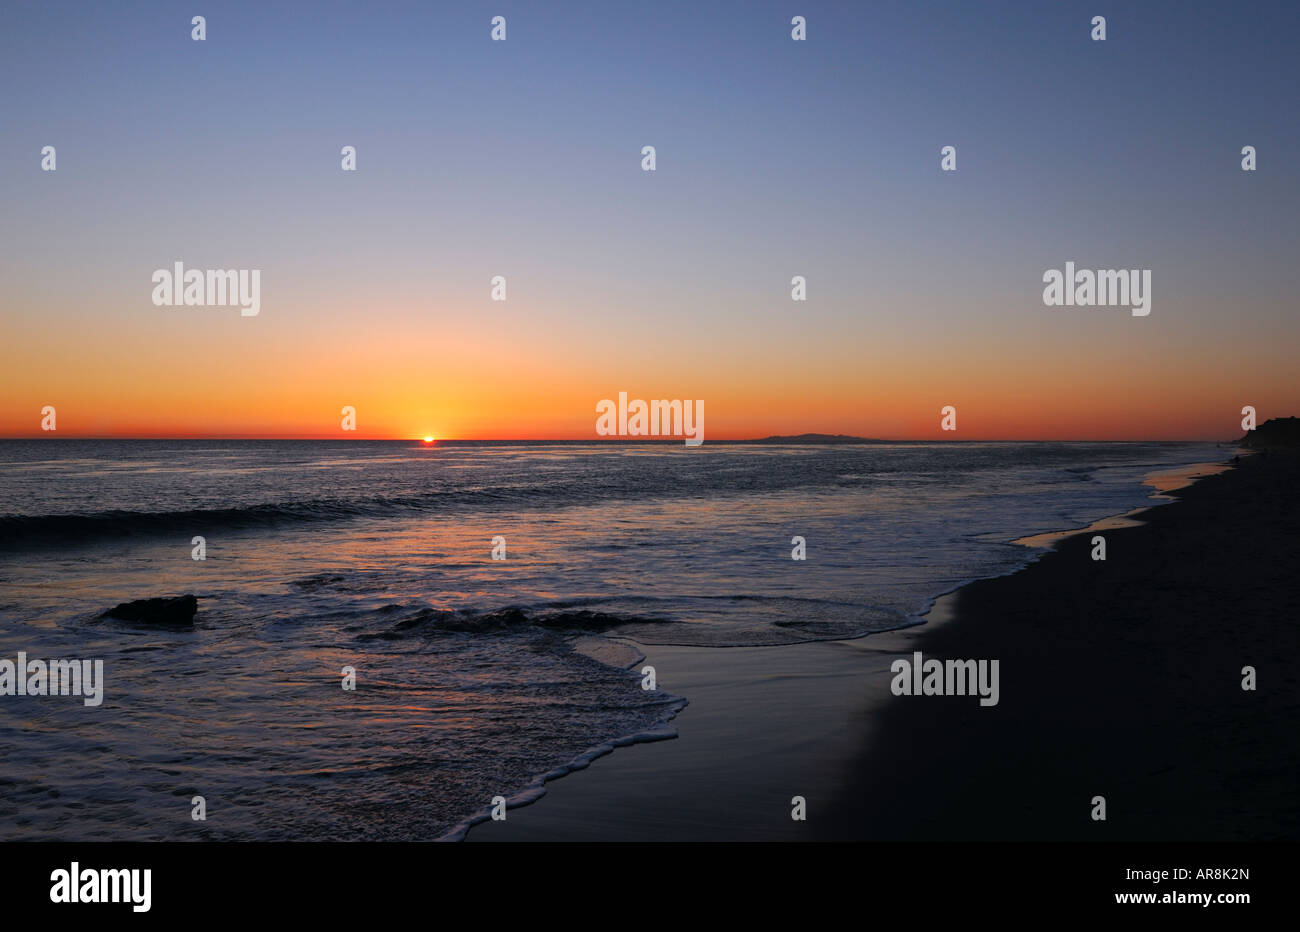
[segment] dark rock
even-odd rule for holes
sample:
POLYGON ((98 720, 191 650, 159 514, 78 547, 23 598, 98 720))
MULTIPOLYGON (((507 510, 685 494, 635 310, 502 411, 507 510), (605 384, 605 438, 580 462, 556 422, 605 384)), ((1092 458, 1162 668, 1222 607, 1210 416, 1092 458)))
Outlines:
POLYGON ((135 621, 164 626, 192 626, 197 609, 197 597, 191 594, 170 598, 151 598, 123 603, 105 612, 103 616, 126 621, 135 621))
POLYGON ((1257 426, 1255 430, 1247 433, 1240 442, 1242 446, 1253 449, 1280 448, 1300 448, 1300 418, 1290 417, 1288 418, 1273 418, 1257 426))

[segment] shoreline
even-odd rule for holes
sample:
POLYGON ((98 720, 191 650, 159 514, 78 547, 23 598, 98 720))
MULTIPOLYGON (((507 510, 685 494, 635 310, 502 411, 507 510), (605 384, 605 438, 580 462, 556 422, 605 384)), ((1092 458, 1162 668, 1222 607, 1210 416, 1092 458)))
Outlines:
MULTIPOLYGON (((1132 524, 1105 530, 1111 536, 1145 528, 1146 521, 1211 476, 1231 472, 1240 458, 1225 450, 1224 460, 1156 472, 1143 479, 1161 500, 1132 512, 1069 531, 1053 532, 1054 541, 1009 574, 968 582, 936 597, 922 616, 926 622, 850 640, 751 648, 683 648, 632 643, 658 671, 662 687, 691 701, 688 711, 675 717, 678 739, 658 742, 653 750, 637 752, 635 746, 587 763, 583 780, 554 780, 517 812, 511 807, 506 821, 467 832, 469 841, 576 840, 799 840, 914 836, 879 831, 869 806, 858 805, 865 790, 863 775, 912 744, 899 725, 900 699, 889 692, 890 662, 919 650, 932 654, 939 633, 960 625, 970 643, 965 592, 978 585, 1019 579, 1066 545, 1118 517, 1132 524), (791 798, 803 795, 810 811, 806 823, 790 819, 791 798), (837 822, 832 830, 814 816, 819 812, 837 822)), ((915 721, 925 703, 959 701, 930 697, 914 699, 908 728, 937 723, 915 721)), ((942 796, 941 787, 930 785, 930 797, 942 796)), ((978 651, 950 656, 986 657, 978 651)))
POLYGON ((1139 518, 1153 509, 1177 501, 1171 493, 1189 487, 1198 480, 1229 471, 1242 456, 1249 455, 1251 451, 1238 447, 1229 458, 1217 463, 1196 463, 1174 469, 1154 472, 1145 477, 1141 484, 1153 488, 1152 503, 1135 508, 1122 514, 1104 517, 1082 528, 1044 532, 1015 539, 1010 543, 1041 549, 1048 549, 1074 536, 1140 526, 1143 522, 1139 518))
POLYGON ((891 706, 874 743, 862 745, 849 789, 836 798, 838 823, 822 825, 819 837, 831 839, 1029 841, 1251 841, 1300 838, 1294 776, 1300 762, 1293 717, 1300 697, 1300 636, 1289 618, 1288 596, 1296 570, 1300 457, 1290 452, 1239 457, 1234 468, 1176 490, 1171 506, 1151 508, 1137 525, 1106 531, 1107 560, 1093 561, 1089 535, 1066 538, 1018 574, 973 582, 944 603, 945 620, 920 637, 917 648, 937 658, 997 658, 1001 664, 1001 702, 988 710, 963 697, 906 697, 891 706), (1255 669, 1254 689, 1244 689, 1246 666, 1255 669), (1097 796, 1105 799, 1106 819, 1095 819, 1097 796), (888 808, 867 800, 890 799, 888 808))

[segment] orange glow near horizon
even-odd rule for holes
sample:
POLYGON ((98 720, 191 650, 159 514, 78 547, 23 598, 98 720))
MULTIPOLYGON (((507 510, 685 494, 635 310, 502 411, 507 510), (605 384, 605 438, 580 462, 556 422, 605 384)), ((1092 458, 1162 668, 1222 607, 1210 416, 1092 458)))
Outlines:
POLYGON ((541 312, 506 326, 468 313, 442 313, 371 329, 338 312, 321 313, 310 329, 270 314, 247 321, 219 314, 156 315, 153 308, 138 318, 88 318, 77 331, 44 329, 20 317, 0 366, 0 437, 180 438, 596 440, 596 403, 624 391, 632 398, 705 401, 704 443, 807 433, 842 434, 891 440, 1230 440, 1241 436, 1241 407, 1255 405, 1260 420, 1300 413, 1300 395, 1285 341, 1243 337, 1241 346, 1222 339, 1214 347, 1147 328, 1123 339, 1096 335, 1080 320, 1046 322, 1012 332, 993 347, 978 325, 919 336, 899 323, 889 327, 865 319, 852 333, 808 337, 798 320, 772 322, 762 330, 689 333, 689 341, 628 343, 567 325, 552 325, 541 312), (957 406, 958 431, 940 431, 940 408, 957 406), (41 410, 47 404, 57 408, 57 432, 41 431, 41 410), (342 407, 356 408, 356 431, 341 430, 342 407))
MULTIPOLYGON (((521 393, 520 398, 494 396, 488 391, 478 405, 463 392, 447 393, 442 403, 390 393, 358 393, 329 404, 290 394, 271 406, 247 392, 234 391, 203 399, 158 399, 136 387, 96 393, 89 389, 41 393, 28 389, 15 393, 0 420, 0 436, 38 438, 279 439, 406 439, 432 447, 436 436, 412 425, 435 420, 441 425, 436 437, 454 440, 601 440, 595 431, 595 402, 618 392, 555 388, 553 395, 521 393), (46 403, 56 406, 57 432, 41 431, 41 410, 46 403), (356 407, 357 430, 340 429, 342 404, 356 407)), ((1060 394, 1030 393, 1020 387, 988 385, 962 392, 947 386, 865 384, 848 391, 820 395, 815 384, 804 386, 798 394, 759 384, 744 392, 711 381, 691 396, 704 400, 704 443, 806 433, 841 434, 889 440, 1229 440, 1242 436, 1240 407, 1222 403, 1206 386, 1187 386, 1179 405, 1167 398, 1130 389, 1099 393, 1086 409, 1063 405, 1060 394), (940 430, 940 409, 949 403, 958 408, 957 432, 940 430)), ((1295 413, 1281 385, 1242 399, 1256 406, 1260 420, 1295 413)), ((633 380, 626 383, 631 398, 672 397, 666 393, 636 392, 633 380)))
MULTIPOLYGON (((249 387, 231 387, 200 397, 155 396, 146 386, 122 384, 98 391, 88 386, 44 390, 28 386, 11 392, 0 418, 0 437, 160 438, 407 439, 432 445, 435 435, 415 425, 436 420, 443 439, 595 440, 596 402, 626 390, 631 398, 672 398, 669 392, 636 391, 636 386, 678 381, 647 378, 603 381, 610 389, 553 385, 547 394, 521 384, 518 395, 490 385, 432 386, 426 392, 400 383, 381 390, 342 395, 289 390, 268 400, 249 387), (41 410, 46 404, 56 407, 57 432, 41 431, 41 410), (340 429, 343 404, 356 407, 356 431, 340 429)), ((891 440, 1224 440, 1240 437, 1240 404, 1254 404, 1261 420, 1295 413, 1296 407, 1284 385, 1272 384, 1230 403, 1210 385, 1184 385, 1178 397, 1125 383, 1094 394, 1087 407, 1069 404, 1062 391, 1046 392, 1040 380, 1035 387, 973 383, 963 391, 954 376, 930 385, 900 377, 899 384, 859 376, 860 384, 820 385, 814 376, 801 385, 752 384, 744 389, 724 385, 715 373, 686 398, 704 400, 704 442, 808 433, 841 434, 891 440), (940 409, 950 403, 958 408, 957 432, 940 431, 940 409)))

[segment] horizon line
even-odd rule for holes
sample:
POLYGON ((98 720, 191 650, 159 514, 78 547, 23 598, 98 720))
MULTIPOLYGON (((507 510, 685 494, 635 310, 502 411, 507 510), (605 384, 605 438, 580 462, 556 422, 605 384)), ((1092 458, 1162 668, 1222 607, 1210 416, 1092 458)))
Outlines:
MULTIPOLYGON (((415 443, 432 447, 444 444, 545 444, 612 445, 653 444, 684 446, 683 437, 543 438, 435 438, 429 442, 422 437, 344 437, 313 435, 286 436, 282 435, 246 435, 238 436, 216 435, 134 435, 130 436, 102 435, 52 436, 39 434, 0 435, 0 441, 44 440, 83 441, 194 441, 217 442, 242 441, 293 442, 362 442, 415 443)), ((1094 437, 1051 438, 1038 439, 983 437, 949 438, 894 438, 860 437, 853 435, 811 433, 804 434, 725 438, 701 442, 717 445, 796 442, 811 445, 836 445, 942 443, 1201 443, 1228 444, 1239 443, 1243 438, 1215 439, 1181 438, 1122 439, 1094 437), (806 439, 815 437, 828 438, 824 440, 806 439)))

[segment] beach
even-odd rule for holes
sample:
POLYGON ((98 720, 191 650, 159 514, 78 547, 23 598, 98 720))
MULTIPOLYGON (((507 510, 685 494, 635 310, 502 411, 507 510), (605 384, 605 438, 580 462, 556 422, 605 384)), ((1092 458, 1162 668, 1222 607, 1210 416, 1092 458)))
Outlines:
POLYGON ((1010 573, 1033 557, 1015 538, 1088 524, 1151 504, 1148 474, 1227 458, 1229 449, 1208 443, 716 444, 585 444, 127 440, 0 443, 0 583, 0 658, 103 662, 97 705, 18 694, 8 699, 25 714, 0 722, 15 781, 0 803, 0 823, 13 839, 274 841, 345 837, 369 841, 453 840, 496 805, 536 799, 544 779, 596 762, 511 823, 552 811, 560 795, 579 794, 581 831, 591 831, 591 791, 608 772, 630 769, 607 818, 616 837, 803 838, 815 833, 893 697, 872 687, 899 651, 872 635, 916 625, 938 596, 970 581, 1010 573), (196 822, 176 801, 205 797, 210 818, 196 822), (657 690, 642 689, 642 665, 656 667, 657 690), (810 818, 790 820, 793 798, 803 797, 810 818))
POLYGON ((1300 461, 1293 452, 1267 451, 1240 458, 1232 469, 1167 493, 1176 500, 1106 530, 1107 559, 1092 560, 1094 531, 1062 537, 1040 559, 1015 573, 972 583, 937 600, 923 625, 852 640, 769 648, 643 648, 665 688, 692 700, 676 719, 678 739, 618 749, 581 772, 549 784, 540 801, 470 830, 468 841, 841 840, 963 840, 1232 841, 1300 838, 1295 720, 1300 704, 1300 635, 1288 609, 1298 561, 1296 483, 1300 461), (895 696, 890 663, 918 652, 937 659, 998 660, 1001 672, 998 704, 984 707, 975 696, 895 696), (806 799, 807 820, 790 818, 795 795, 806 799), (1255 668, 1256 689, 1243 689, 1243 667, 1255 668), (1105 820, 1095 819, 1096 797, 1105 797, 1105 820))
MULTIPOLYGON (((482 839, 775 840, 997 836, 1060 828, 1039 813, 1079 773, 1117 808, 1106 830, 1135 827, 1122 760, 1168 748, 1147 770, 1184 765, 1218 720, 1192 707, 1189 726, 1140 691, 1207 679, 1193 651, 1205 644, 1240 648, 1233 671, 1253 662, 1262 687, 1246 696, 1268 712, 1285 682, 1256 625, 1265 592, 1286 592, 1276 568, 1286 555, 1287 469, 1245 467, 1203 486, 1228 490, 1222 503, 1189 489, 1182 503, 1153 505, 1153 495, 1229 459, 1233 447, 1208 444, 784 444, 711 447, 280 442, 142 441, 35 444, 0 444, 11 481, 0 493, 0 575, 7 583, 0 646, 0 688, 27 716, 2 723, 16 780, 0 808, 0 820, 15 839, 285 841, 340 837, 371 841, 482 839), (894 666, 917 655, 1000 675, 998 696, 893 695, 894 666), (91 703, 48 699, 4 678, 4 659, 49 658, 95 671, 91 703), (1110 542, 1107 562, 1091 561, 1088 539, 1058 532, 1093 527, 1110 542), (212 816, 196 822, 176 802, 202 795, 212 816), (993 801, 995 815, 962 811, 968 792, 993 801), (1153 708, 1154 741, 1125 715, 1153 708), (508 802, 505 822, 488 818, 499 797, 508 802), (1111 762, 1089 777, 1087 753, 1111 762), (644 667, 655 667, 655 689, 643 689, 644 667)), ((1261 791, 1257 773, 1226 770, 1216 801, 1261 791)))

